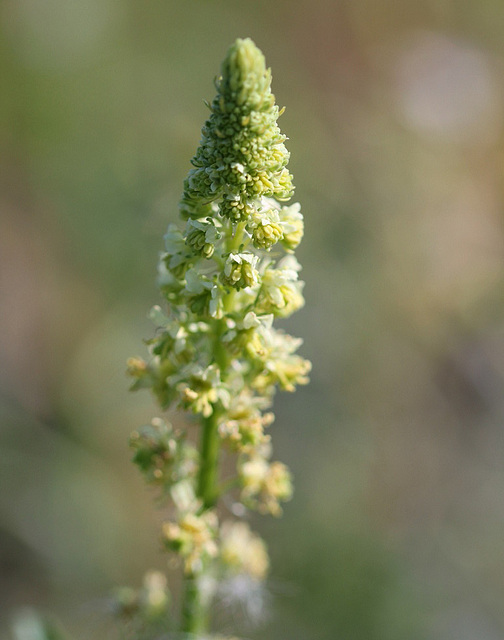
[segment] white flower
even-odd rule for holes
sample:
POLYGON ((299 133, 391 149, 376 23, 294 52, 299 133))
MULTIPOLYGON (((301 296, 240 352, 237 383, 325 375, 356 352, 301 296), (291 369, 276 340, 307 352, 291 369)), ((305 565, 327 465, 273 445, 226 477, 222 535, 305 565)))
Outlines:
POLYGON ((165 247, 167 253, 172 256, 178 253, 185 251, 185 241, 182 234, 176 224, 170 224, 164 237, 165 247))
POLYGON ((289 500, 292 494, 291 476, 287 466, 280 462, 269 463, 265 458, 258 454, 241 464, 240 471, 240 478, 242 485, 242 500, 251 507, 255 507, 261 512, 278 516, 282 512, 279 502, 289 500))
POLYGON ((301 268, 299 264, 294 256, 287 256, 278 263, 277 268, 266 268, 262 278, 258 301, 258 310, 265 312, 270 312, 277 316, 286 317, 290 315, 304 305, 304 299, 302 295, 302 291, 304 283, 298 280, 298 272, 301 268))
POLYGON ((218 318, 222 317, 222 291, 216 282, 210 281, 204 276, 200 274, 196 268, 190 268, 185 275, 186 282, 185 289, 188 293, 197 296, 201 296, 205 293, 205 303, 203 306, 207 307, 207 311, 211 317, 218 318))
POLYGON ((163 539, 168 548, 179 553, 185 560, 185 571, 190 574, 202 571, 204 561, 217 555, 218 549, 215 540, 217 524, 217 518, 215 512, 207 510, 200 515, 191 512, 181 515, 177 522, 166 522, 163 526, 163 539))
POLYGON ((239 289, 247 287, 252 287, 258 283, 258 272, 256 268, 259 257, 246 251, 242 253, 230 253, 226 260, 221 277, 222 282, 227 285, 239 289))
POLYGON ((300 212, 300 203, 295 203, 289 206, 282 207, 279 214, 280 225, 283 232, 283 237, 281 241, 288 252, 292 251, 298 246, 302 239, 304 231, 304 227, 303 216, 300 212))
POLYGON ((297 384, 307 384, 309 380, 307 375, 311 369, 311 362, 294 353, 303 342, 301 338, 295 338, 281 331, 277 331, 272 328, 264 335, 268 350, 267 355, 264 359, 264 369, 253 382, 253 386, 260 392, 266 393, 277 384, 285 391, 293 392, 297 384))
POLYGON ((186 243, 195 253, 203 256, 209 258, 213 255, 215 248, 215 244, 221 236, 215 225, 214 221, 211 218, 204 222, 198 220, 188 219, 185 232, 186 243))
POLYGON ((252 235, 254 246, 261 249, 268 250, 282 238, 283 232, 280 220, 279 214, 276 208, 268 207, 261 207, 252 213, 248 223, 248 228, 252 235))
POLYGON ((237 573, 246 573, 255 578, 261 580, 265 578, 269 567, 269 561, 266 546, 262 539, 251 531, 247 523, 243 522, 226 521, 222 524, 220 534, 221 538, 220 553, 220 559, 228 570, 237 573))

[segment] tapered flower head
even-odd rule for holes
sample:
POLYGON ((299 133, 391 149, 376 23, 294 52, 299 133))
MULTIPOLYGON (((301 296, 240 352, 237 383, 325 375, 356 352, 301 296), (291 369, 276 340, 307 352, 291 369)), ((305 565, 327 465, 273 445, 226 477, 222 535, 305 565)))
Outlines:
POLYGON ((300 266, 293 254, 303 236, 303 220, 299 204, 283 205, 293 194, 292 178, 287 168, 289 157, 277 120, 281 114, 271 90, 271 74, 260 51, 250 39, 238 39, 229 49, 216 82, 217 91, 185 184, 179 212, 186 228, 170 223, 159 265, 159 285, 168 309, 155 306, 150 317, 157 326, 155 337, 148 341, 151 359, 131 358, 127 366, 135 389, 149 387, 163 410, 174 406, 187 411, 199 424, 199 452, 191 445, 187 429, 175 429, 159 419, 133 433, 131 440, 135 461, 148 483, 161 489, 163 499, 171 500, 174 508, 163 528, 162 538, 165 548, 183 558, 188 587, 183 605, 184 631, 193 634, 202 630, 201 613, 214 597, 241 603, 250 613, 263 611, 262 582, 268 571, 266 545, 241 522, 218 523, 220 494, 233 489, 243 511, 245 507, 280 516, 282 503, 291 497, 291 474, 283 463, 270 460, 272 451, 269 429, 274 417, 270 410, 276 389, 292 392, 297 385, 307 383, 310 363, 295 353, 302 342, 273 327, 274 319, 287 317, 303 306, 302 283, 299 279, 300 266), (236 473, 226 481, 219 472, 219 451, 222 446, 235 456, 236 473))
POLYGON ((286 167, 290 156, 284 145, 285 137, 281 132, 276 122, 280 114, 271 90, 271 72, 266 67, 264 56, 249 38, 237 40, 230 49, 222 65, 221 74, 216 83, 218 92, 211 106, 212 114, 203 127, 201 143, 192 161, 194 168, 187 177, 181 209, 184 215, 197 218, 209 213, 209 205, 215 204, 221 215, 235 221, 248 219, 255 211, 254 201, 266 195, 281 200, 289 199, 293 192, 292 178, 286 167))

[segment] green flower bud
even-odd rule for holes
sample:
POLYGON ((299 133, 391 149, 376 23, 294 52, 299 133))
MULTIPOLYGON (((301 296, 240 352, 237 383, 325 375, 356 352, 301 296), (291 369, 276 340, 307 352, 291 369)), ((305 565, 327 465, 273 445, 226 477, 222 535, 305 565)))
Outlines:
POLYGON ((192 250, 196 254, 209 259, 213 255, 215 248, 215 243, 221 236, 220 232, 216 229, 215 224, 211 218, 206 222, 202 222, 198 220, 189 219, 186 227, 185 238, 185 242, 192 250))

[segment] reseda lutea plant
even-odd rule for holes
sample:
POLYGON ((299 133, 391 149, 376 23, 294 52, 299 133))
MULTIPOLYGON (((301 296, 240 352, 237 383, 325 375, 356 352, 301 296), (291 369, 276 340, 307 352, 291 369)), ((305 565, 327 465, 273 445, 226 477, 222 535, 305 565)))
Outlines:
MULTIPOLYGON (((209 108, 212 113, 202 129, 202 137, 185 184, 179 212, 186 228, 170 223, 159 265, 159 285, 168 310, 155 306, 150 315, 159 329, 149 343, 151 359, 130 358, 128 372, 134 378, 133 389, 150 388, 163 411, 175 405, 195 415, 199 425, 198 448, 191 444, 185 432, 158 418, 131 435, 134 459, 148 483, 159 487, 163 498, 172 501, 173 515, 162 527, 163 546, 183 559, 185 586, 179 623, 174 613, 169 614, 171 629, 199 635, 208 632, 210 603, 217 595, 233 591, 233 581, 257 591, 269 568, 265 544, 245 523, 246 508, 279 516, 282 502, 291 497, 291 477, 285 464, 272 460, 270 436, 264 432, 274 419, 269 411, 276 388, 293 392, 297 384, 307 384, 310 363, 295 353, 302 341, 272 327, 275 318, 286 318, 303 305, 302 285, 298 278, 300 267, 293 253, 303 236, 303 221, 299 204, 283 205, 293 194, 292 178, 286 166, 289 158, 277 121, 281 113, 270 90, 271 76, 263 55, 250 39, 238 39, 229 49, 216 84, 217 94, 209 108), (232 478, 223 478, 218 456, 223 447, 236 455, 236 472, 232 478)), ((170 599, 162 577, 149 573, 143 592, 144 602, 160 602, 159 611, 164 611, 170 599)))

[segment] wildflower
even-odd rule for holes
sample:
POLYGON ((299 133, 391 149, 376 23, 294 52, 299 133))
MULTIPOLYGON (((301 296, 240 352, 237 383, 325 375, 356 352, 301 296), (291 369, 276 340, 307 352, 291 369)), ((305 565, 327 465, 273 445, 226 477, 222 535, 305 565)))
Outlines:
POLYGON ((146 617, 150 619, 165 616, 170 600, 169 592, 167 586, 167 580, 165 575, 158 571, 150 571, 145 574, 143 582, 143 587, 140 594, 140 605, 143 610, 146 617))
POLYGON ((184 373, 185 381, 180 383, 177 388, 180 394, 181 402, 183 406, 195 413, 199 413, 208 418, 213 412, 213 404, 220 400, 226 405, 229 400, 229 395, 221 383, 219 368, 215 365, 211 365, 205 369, 202 368, 197 365, 192 365, 187 368, 184 373))
POLYGON ((171 600, 166 578, 160 571, 148 571, 143 578, 143 584, 140 589, 136 589, 129 587, 123 587, 117 590, 114 595, 113 605, 115 614, 121 617, 129 619, 137 617, 143 620, 143 622, 151 622, 166 616, 171 600))
POLYGON ((216 318, 222 317, 222 297, 223 293, 221 288, 216 281, 210 281, 206 276, 199 274, 196 269, 190 269, 186 274, 186 285, 185 289, 188 295, 187 303, 192 313, 200 316, 207 315, 216 318))
POLYGON ((230 253, 226 260, 224 269, 221 275, 221 281, 226 285, 239 289, 246 287, 252 287, 258 283, 258 272, 256 268, 258 257, 251 253, 230 253))
POLYGON ((189 219, 186 226, 185 237, 186 244, 191 248, 193 252, 209 259, 213 255, 215 248, 215 244, 221 236, 212 218, 208 218, 204 223, 198 220, 189 219))
MULTIPOLYGON (((266 430, 274 419, 270 409, 276 387, 289 391, 307 382, 310 363, 296 353, 302 341, 272 327, 275 317, 286 317, 303 306, 303 283, 297 278, 301 267, 292 254, 304 234, 299 204, 283 205, 293 194, 292 176, 287 168, 289 154, 277 122, 281 112, 271 91, 271 74, 260 51, 250 39, 237 40, 229 50, 216 83, 217 92, 185 182, 179 210, 186 229, 170 223, 165 238, 165 251, 159 259, 158 283, 169 310, 154 306, 149 315, 159 329, 148 343, 150 359, 132 358, 127 362, 134 389, 149 388, 163 410, 175 405, 199 417, 199 453, 190 442, 185 429, 176 429, 159 418, 131 434, 132 457, 148 483, 161 488, 162 498, 173 503, 173 516, 162 527, 163 546, 182 557, 188 585, 184 596, 182 633, 203 638, 206 619, 213 596, 238 604, 253 617, 263 614, 265 592, 262 584, 269 566, 265 543, 242 522, 226 522, 219 526, 216 507, 226 487, 239 485, 241 505, 279 516, 280 503, 291 498, 291 476, 285 464, 271 461, 271 439, 266 430), (222 445, 235 455, 236 473, 227 483, 219 474, 219 453, 222 445)), ((145 608, 165 607, 163 578, 153 576, 144 587, 145 608)), ((133 594, 132 606, 139 606, 139 596, 133 594)))
POLYGON ((130 438, 130 445, 134 452, 133 461, 139 468, 144 475, 148 483, 168 486, 185 478, 195 475, 197 468, 197 450, 184 441, 183 434, 175 431, 171 425, 158 418, 154 418, 151 423, 133 432, 130 438))
POLYGON ((272 313, 276 316, 285 317, 289 316, 304 305, 304 299, 302 295, 302 290, 304 283, 298 281, 298 272, 301 267, 294 256, 288 256, 278 263, 278 268, 267 268, 262 276, 261 283, 261 287, 258 299, 258 309, 264 313, 272 313))
POLYGON ((201 570, 204 562, 216 556, 219 550, 215 541, 217 522, 217 517, 213 511, 207 511, 200 515, 193 513, 187 513, 181 516, 178 522, 166 522, 163 526, 162 534, 165 545, 171 550, 176 552, 183 558, 186 573, 193 574, 201 570))
POLYGON ((263 513, 268 513, 278 516, 282 512, 279 502, 290 500, 292 493, 292 485, 290 472, 286 466, 280 462, 270 463, 259 454, 242 463, 240 470, 240 477, 242 485, 242 499, 247 504, 263 513))
POLYGON ((223 336, 223 340, 233 354, 239 354, 245 351, 252 358, 265 356, 266 350, 266 345, 268 333, 273 323, 273 314, 262 315, 258 316, 255 312, 251 311, 246 314, 243 320, 235 323, 231 329, 223 336))
POLYGON ((304 231, 304 226, 303 217, 300 211, 300 203, 295 203, 289 206, 285 206, 280 210, 279 215, 280 224, 283 235, 281 239, 282 244, 288 252, 292 252, 300 243, 302 239, 304 231))
POLYGON ((220 559, 227 569, 234 573, 245 573, 259 580, 263 580, 265 578, 269 568, 269 561, 265 543, 258 535, 252 533, 248 525, 244 522, 225 521, 221 527, 220 536, 221 540, 220 553, 220 559))
POLYGON ((229 419, 224 421, 219 424, 219 433, 222 439, 228 443, 232 449, 243 452, 249 452, 266 443, 270 441, 270 436, 264 433, 264 428, 270 425, 274 418, 272 413, 268 413, 264 415, 259 414, 244 418, 238 419, 229 419))
POLYGON ((253 243, 256 248, 268 250, 283 237, 283 232, 279 214, 275 208, 269 208, 269 209, 254 211, 248 222, 248 227, 252 234, 253 243))
POLYGON ((293 392, 298 384, 308 384, 308 374, 311 369, 311 362, 294 353, 302 343, 301 339, 295 338, 281 331, 269 330, 267 335, 268 339, 267 345, 268 349, 267 355, 264 360, 264 366, 251 385, 260 392, 266 392, 270 388, 277 384, 285 391, 293 392))
POLYGON ((146 361, 139 357, 130 357, 127 362, 127 373, 132 377, 140 380, 146 376, 148 371, 148 367, 146 361))

